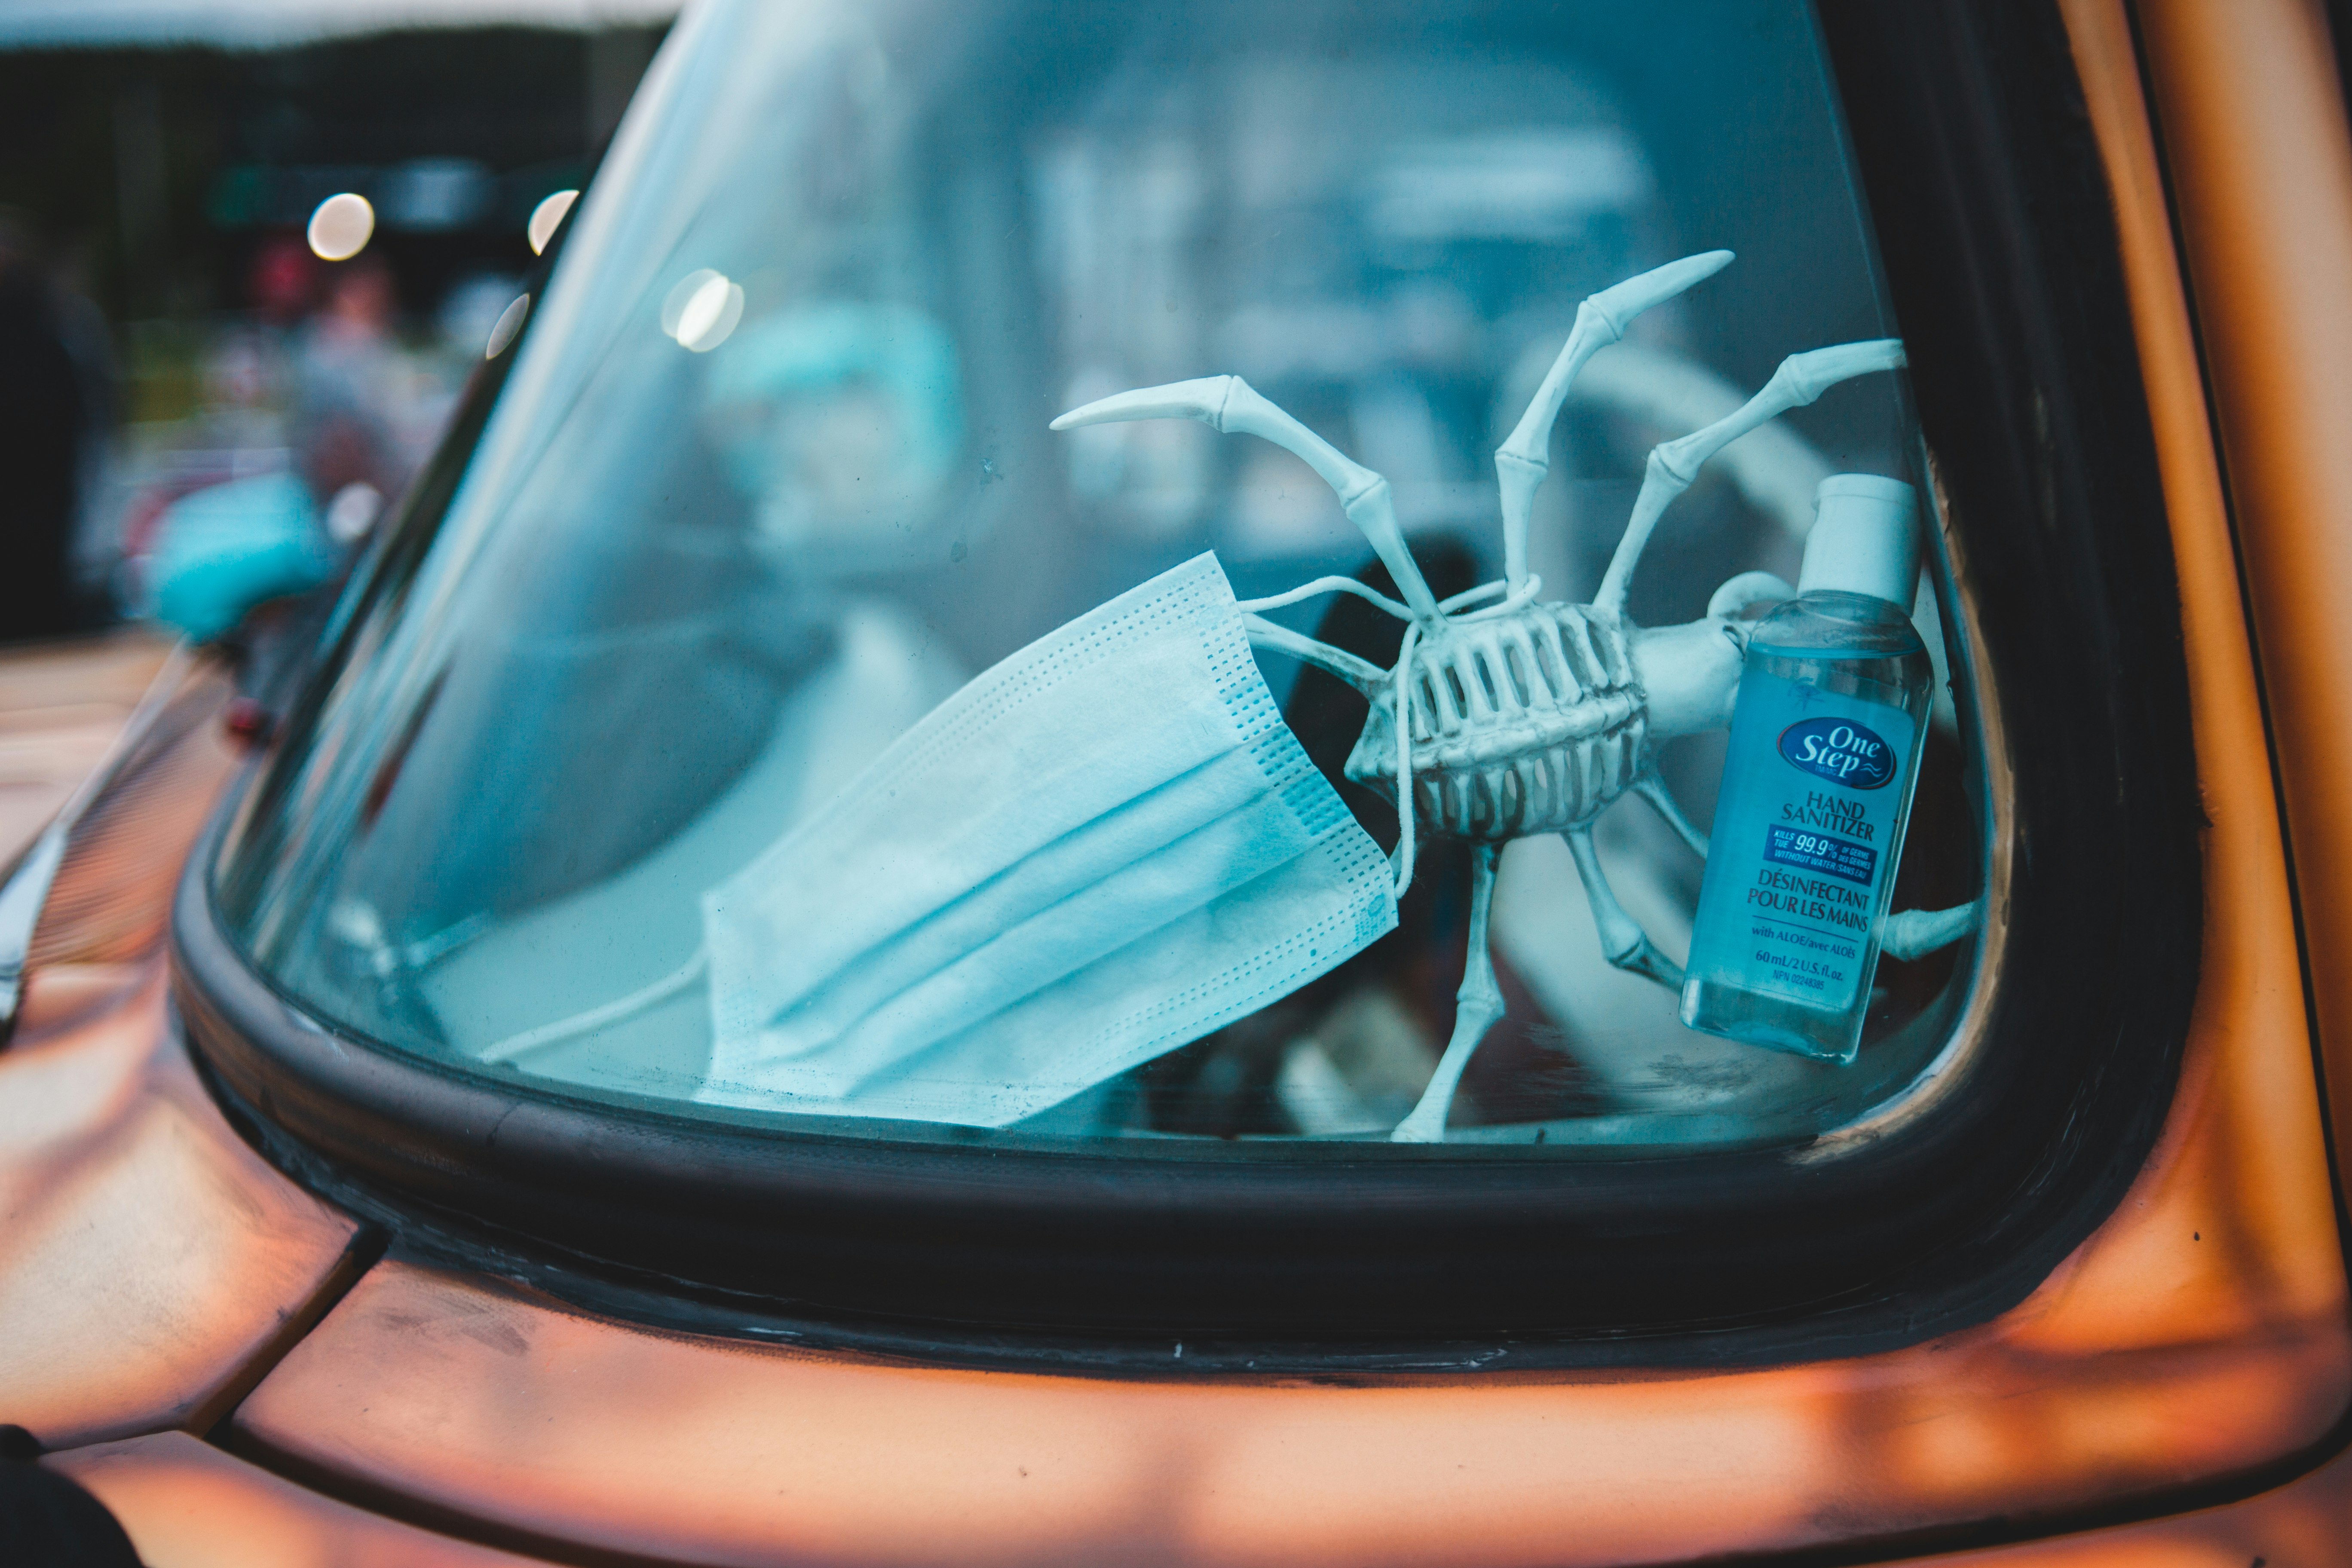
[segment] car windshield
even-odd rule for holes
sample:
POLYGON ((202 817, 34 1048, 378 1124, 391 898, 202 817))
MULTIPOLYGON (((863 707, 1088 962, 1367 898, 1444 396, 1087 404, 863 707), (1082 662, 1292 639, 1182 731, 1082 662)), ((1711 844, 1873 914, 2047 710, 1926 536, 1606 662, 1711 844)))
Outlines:
MULTIPOLYGON (((1930 487, 1903 378, 1881 357, 1653 490, 1670 500, 1630 581, 1607 582, 1655 446, 1732 415, 1796 352, 1896 338, 1820 41, 1803 0, 1439 5, 1307 0, 1196 5, 718 0, 680 25, 576 212, 541 295, 509 310, 486 352, 504 386, 443 488, 427 479, 346 591, 327 663, 268 760, 214 872, 222 921, 249 959, 307 1012, 374 1047, 551 1093, 791 1129, 898 1138, 1387 1140, 1412 1114, 1425 1141, 1580 1149, 1801 1140, 1871 1113, 1921 1078, 1953 1040, 1977 965, 1968 940, 1865 971, 1860 1052, 1843 1061, 1685 1027, 1679 986, 1706 864, 1663 805, 1713 820, 1743 639, 1798 569, 1824 478, 1869 474, 1930 487), (1517 553, 1493 455, 1537 406, 1588 296, 1690 256, 1640 303, 1600 310, 1592 353, 1523 442, 1517 553), (1627 653, 1637 626, 1712 638, 1702 701, 1627 653), (1548 638, 1440 666, 1413 652, 1538 613, 1548 638), (1515 782, 1487 801, 1449 731, 1515 782), (1169 390, 1056 431, 1064 412, 1172 383, 1169 390), (1492 994, 1494 1022, 1456 1052, 1457 1018, 1492 994), (1549 731, 1479 721, 1548 702, 1549 731), (1484 945, 1493 984, 1456 1005, 1484 945)), ((1895 910, 1967 905, 1986 859, 1963 622, 1931 530, 1912 617, 1935 673, 1895 910)), ((1807 838, 1801 874, 1845 876, 1807 838)))

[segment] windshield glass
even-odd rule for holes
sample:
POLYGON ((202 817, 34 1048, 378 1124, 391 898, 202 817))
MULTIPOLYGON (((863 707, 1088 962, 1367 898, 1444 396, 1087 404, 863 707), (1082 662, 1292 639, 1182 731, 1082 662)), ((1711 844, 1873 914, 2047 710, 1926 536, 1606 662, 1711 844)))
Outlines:
POLYGON ((1825 478, 1927 479, 1892 348, 1774 383, 1786 355, 1895 338, 1810 11, 1798 0, 1436 6, 1285 0, 1169 9, 1095 4, 719 4, 693 13, 666 47, 527 314, 491 341, 506 384, 452 494, 420 491, 339 610, 339 651, 272 756, 215 874, 223 918, 251 960, 320 1017, 391 1049, 552 1091, 879 1137, 1391 1139, 1581 1147, 1752 1143, 1811 1136, 1883 1105, 1947 1046, 1974 966, 1969 912, 1983 861, 1973 718, 1935 531, 1900 503, 1926 556, 1879 626, 1880 686, 1840 685, 1800 626, 1771 677, 1879 702, 1889 787, 1856 805, 1827 783, 1751 876, 1782 900, 1800 985, 1848 985, 1859 1050, 1685 1026, 1685 977, 1745 651, 1794 584, 1825 478), (1652 447, 1729 417, 1766 384, 1789 392, 1734 443, 1644 465, 1652 447), (1956 911, 1869 969, 1884 908, 1956 911), (1637 510, 1656 526, 1638 561, 1621 549, 1637 510))

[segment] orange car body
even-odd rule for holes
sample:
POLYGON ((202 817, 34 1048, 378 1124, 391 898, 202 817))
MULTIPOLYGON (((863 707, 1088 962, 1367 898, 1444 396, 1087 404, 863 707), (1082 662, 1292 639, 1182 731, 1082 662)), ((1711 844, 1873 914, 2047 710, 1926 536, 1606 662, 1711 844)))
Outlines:
MULTIPOLYGON (((2021 1305, 1978 1327, 1894 1351, 1740 1370, 1269 1378, 1055 1375, 945 1367, 657 1331, 600 1317, 494 1279, 373 1257, 362 1227, 264 1163, 207 1098, 171 1024, 163 930, 177 866, 238 760, 218 718, 226 686, 202 666, 173 701, 183 722, 78 847, 44 917, 25 1018, 0 1064, 0 1410, 112 1510, 153 1567, 609 1561, 711 1563, 1624 1564, 1824 1552, 1857 1563, 1964 1550, 1957 1563, 2325 1565, 2352 1562, 2352 1322, 2328 1131, 2352 1125, 2352 657, 2336 616, 2352 555, 2352 141, 2319 0, 2065 0, 2072 45, 2109 179, 2175 547, 2205 815, 2206 924, 2199 1001, 2167 1126, 2121 1205, 2021 1305)), ((142 656, 117 645, 73 658, 19 658, 0 680, 15 748, 89 731, 142 656)))

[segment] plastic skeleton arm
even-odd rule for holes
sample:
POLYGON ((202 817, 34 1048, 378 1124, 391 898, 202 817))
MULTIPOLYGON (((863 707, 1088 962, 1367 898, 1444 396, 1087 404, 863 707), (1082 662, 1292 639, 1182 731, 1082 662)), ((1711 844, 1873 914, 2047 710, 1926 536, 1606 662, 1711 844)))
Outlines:
POLYGON ((1673 796, 1654 762, 1633 779, 1631 788, 1652 806, 1673 831, 1703 860, 1706 858, 1710 845, 1709 836, 1698 829, 1690 820, 1673 796))
POLYGON ((1604 289, 1581 302, 1570 337, 1521 418, 1495 457, 1501 498, 1507 584, 1515 591, 1528 579, 1527 554, 1533 500, 1547 475, 1550 431, 1576 376, 1597 351, 1620 340, 1633 316, 1676 296, 1721 269, 1734 259, 1733 251, 1717 250, 1683 258, 1604 289))
POLYGON ((1389 674, 1364 659, 1269 621, 1252 612, 1244 616, 1244 631, 1253 644, 1279 651, 1322 668, 1346 681, 1367 697, 1376 697, 1391 682, 1389 674))
POLYGON ((1882 952, 1899 961, 1913 961, 1959 940, 1975 930, 1982 915, 1982 900, 1939 910, 1909 910, 1888 914, 1882 931, 1882 952))
POLYGON ((1694 482, 1703 464, 1723 447, 1784 412, 1813 403, 1827 388, 1860 375, 1903 367, 1906 362, 1901 340, 1888 339, 1844 344, 1791 355, 1783 361, 1765 387, 1738 411, 1697 431, 1652 448, 1633 512, 1593 602, 1598 609, 1622 614, 1632 580, 1647 543, 1666 507, 1694 482))
POLYGON ((1489 1029, 1507 1015, 1494 965, 1488 931, 1496 870, 1503 844, 1480 843, 1474 846, 1471 915, 1464 977, 1457 993, 1454 1033, 1415 1108, 1391 1133, 1391 1142, 1442 1142, 1445 1121, 1456 1088, 1472 1055, 1489 1029))
POLYGON ((1263 397, 1238 376, 1226 374, 1118 394, 1067 413, 1051 422, 1055 432, 1087 425, 1169 417, 1193 418, 1220 432, 1258 435, 1304 459, 1339 497, 1347 516, 1367 538, 1401 592, 1412 618, 1432 630, 1443 625, 1444 616, 1409 551, 1395 511, 1389 480, 1347 458, 1300 422, 1263 397))

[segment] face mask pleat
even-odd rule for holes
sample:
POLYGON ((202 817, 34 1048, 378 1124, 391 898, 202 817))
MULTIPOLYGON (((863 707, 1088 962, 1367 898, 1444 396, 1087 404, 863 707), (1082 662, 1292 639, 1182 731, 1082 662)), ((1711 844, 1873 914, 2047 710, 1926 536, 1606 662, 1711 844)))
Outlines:
POLYGON ((1262 1005, 1337 963, 1394 925, 1387 864, 1286 727, 1258 670, 1222 569, 1204 554, 1085 616, 987 671, 916 726, 819 813, 704 899, 716 1047, 706 1100, 996 1126, 1021 1118, 1262 1005))

